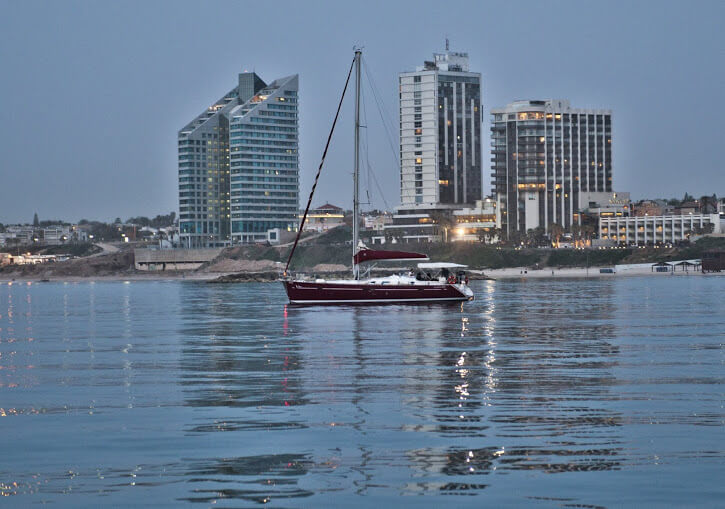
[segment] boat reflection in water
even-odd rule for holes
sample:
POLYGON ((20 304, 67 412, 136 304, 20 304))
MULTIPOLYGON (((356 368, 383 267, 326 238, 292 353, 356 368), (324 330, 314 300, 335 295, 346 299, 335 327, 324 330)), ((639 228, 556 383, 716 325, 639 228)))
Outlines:
POLYGON ((317 506, 374 504, 461 505, 462 495, 471 496, 470 505, 521 506, 537 501, 546 506, 691 505, 716 506, 724 495, 721 478, 723 454, 717 449, 722 429, 722 373, 721 356, 725 306, 720 298, 721 280, 699 278, 636 279, 473 281, 476 301, 447 305, 286 308, 284 290, 277 284, 218 285, 171 282, 0 285, 0 434, 7 437, 0 466, 0 494, 23 508, 41 500, 69 505, 172 505, 180 500, 222 505, 317 506), (402 500, 399 495, 426 495, 402 500))
POLYGON ((307 308, 274 305, 266 285, 253 292, 217 288, 200 297, 196 288, 187 298, 182 367, 186 404, 207 409, 188 425, 187 432, 220 435, 213 443, 225 444, 218 457, 190 461, 188 475, 197 485, 189 500, 212 501, 219 496, 257 501, 294 497, 310 497, 337 490, 373 493, 387 489, 409 493, 476 494, 494 482, 490 473, 529 470, 551 473, 614 469, 619 467, 621 415, 596 402, 609 400, 613 366, 619 350, 610 343, 617 330, 606 324, 614 309, 606 286, 597 288, 597 322, 571 317, 591 315, 586 288, 574 300, 568 287, 550 288, 551 298, 546 302, 514 285, 488 281, 477 283, 480 300, 467 304, 370 307, 347 306, 307 308), (551 325, 566 321, 566 329, 551 325))

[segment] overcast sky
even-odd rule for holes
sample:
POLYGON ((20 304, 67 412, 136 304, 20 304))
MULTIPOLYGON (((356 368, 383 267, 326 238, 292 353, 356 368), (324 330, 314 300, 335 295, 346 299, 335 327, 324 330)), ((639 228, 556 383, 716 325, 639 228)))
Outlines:
MULTIPOLYGON (((360 44, 397 136, 397 73, 422 64, 450 38, 452 50, 469 52, 471 69, 482 73, 484 113, 484 193, 490 193, 489 111, 516 99, 568 98, 574 107, 613 109, 614 190, 632 192, 633 198, 725 193, 725 100, 725 2, 499 1, 480 2, 426 1, 303 2, 179 1, 100 2, 0 0, 0 223, 29 222, 36 210, 41 219, 58 218, 72 221, 159 214, 177 210, 177 131, 235 85, 238 71, 255 70, 266 82, 297 72, 300 76, 300 139, 301 205, 306 201, 354 47, 360 44)), ((348 101, 313 204, 351 205, 352 101, 348 101)), ((367 110, 371 165, 384 194, 371 189, 372 206, 398 205, 398 165, 369 92, 367 110)))

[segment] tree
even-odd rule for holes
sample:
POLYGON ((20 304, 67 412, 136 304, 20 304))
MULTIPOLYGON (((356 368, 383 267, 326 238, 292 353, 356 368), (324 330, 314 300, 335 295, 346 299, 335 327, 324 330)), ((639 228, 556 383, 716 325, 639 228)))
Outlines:
POLYGON ((553 243, 557 248, 564 231, 563 227, 560 224, 556 223, 552 223, 549 227, 550 237, 552 240, 552 245, 553 243))
POLYGON ((717 197, 714 193, 712 196, 703 195, 700 199, 700 209, 701 213, 705 214, 716 213, 717 211, 717 197))
POLYGON ((122 224, 122 222, 120 218, 121 217, 117 217, 114 221, 114 224, 122 224))
POLYGON ((521 232, 517 230, 510 232, 507 239, 507 243, 510 245, 515 246, 520 246, 523 240, 524 240, 524 236, 522 232, 521 232))
POLYGON ((690 193, 685 192, 682 202, 694 201, 694 197, 690 195, 688 194, 690 193))
POLYGON ((531 238, 534 246, 538 247, 542 246, 546 244, 546 237, 544 227, 539 226, 531 231, 531 238))
POLYGON ((450 213, 445 211, 435 211, 430 214, 434 224, 438 225, 438 234, 440 234, 443 242, 447 242, 449 237, 448 230, 452 229, 455 224, 452 218, 450 213))
POLYGON ((33 221, 33 225, 34 227, 38 227, 39 225, 39 220, 37 212, 34 215, 33 221))

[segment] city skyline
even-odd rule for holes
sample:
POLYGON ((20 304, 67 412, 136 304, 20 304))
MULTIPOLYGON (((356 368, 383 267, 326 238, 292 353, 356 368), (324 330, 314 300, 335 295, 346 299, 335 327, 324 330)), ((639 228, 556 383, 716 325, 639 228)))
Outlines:
MULTIPOLYGON (((7 78, 0 85, 4 108, 0 132, 4 160, 0 170, 0 223, 28 222, 36 210, 41 217, 73 221, 158 214, 178 209, 175 132, 225 90, 228 76, 249 70, 264 76, 300 75, 300 194, 307 197, 355 43, 365 45, 365 57, 393 125, 397 125, 397 76, 444 47, 445 35, 451 39, 451 50, 469 53, 472 69, 482 73, 483 119, 482 136, 484 196, 490 194, 490 112, 516 100, 562 98, 583 109, 611 109, 617 119, 614 128, 615 188, 631 191, 633 198, 680 196, 685 190, 696 196, 722 191, 725 186, 722 164, 713 149, 719 140, 719 119, 725 108, 717 99, 725 73, 716 63, 724 42, 717 25, 725 11, 722 3, 702 2, 692 9, 676 3, 638 4, 613 3, 606 13, 575 2, 556 2, 555 7, 533 3, 471 5, 467 19, 461 22, 458 10, 427 3, 388 5, 382 18, 372 5, 357 11, 358 25, 346 26, 352 6, 328 3, 303 6, 284 2, 278 28, 283 40, 269 40, 261 26, 235 30, 232 14, 220 19, 217 10, 244 13, 244 4, 217 1, 213 10, 191 3, 178 3, 170 10, 162 4, 6 3, 0 24, 2 57, 7 78), (687 129, 687 118, 697 121, 699 129, 687 129), (571 27, 565 31, 550 31, 552 25, 571 27), (505 35, 516 29, 518 42, 505 35), (196 29, 201 36, 187 38, 196 29)), ((351 102, 346 103, 315 200, 349 207, 352 158, 351 102)), ((399 172, 368 96, 370 162, 385 194, 373 192, 371 207, 398 206, 399 172)))

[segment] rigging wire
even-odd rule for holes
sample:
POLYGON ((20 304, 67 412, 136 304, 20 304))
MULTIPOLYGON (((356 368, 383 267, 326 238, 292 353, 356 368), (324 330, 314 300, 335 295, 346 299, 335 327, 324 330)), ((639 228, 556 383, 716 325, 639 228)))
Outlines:
POLYGON ((365 58, 365 65, 363 68, 371 89, 382 122, 395 163, 395 167, 400 170, 399 154, 396 150, 393 143, 392 138, 393 123, 388 117, 387 122, 382 110, 388 111, 385 107, 385 105, 381 95, 368 69, 367 62, 365 58))
POLYGON ((294 244, 288 258, 285 268, 284 275, 286 276, 293 255, 295 251, 306 220, 307 216, 313 197, 324 163, 332 137, 340 112, 355 62, 354 58, 350 66, 343 90, 334 119, 329 133, 318 170, 310 193, 305 211, 296 236, 294 244))
POLYGON ((362 112, 365 130, 364 133, 364 138, 360 141, 363 145, 366 169, 366 187, 367 205, 372 205, 371 193, 373 184, 374 184, 387 210, 390 206, 380 185, 370 163, 369 152, 369 147, 368 122, 367 117, 365 97, 365 87, 361 87, 361 92, 362 112))

